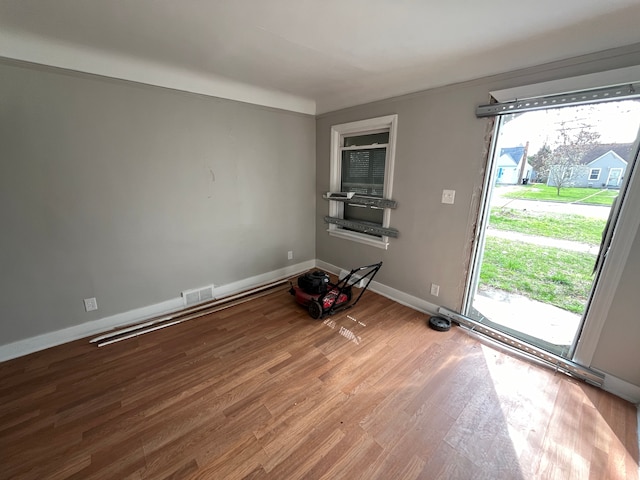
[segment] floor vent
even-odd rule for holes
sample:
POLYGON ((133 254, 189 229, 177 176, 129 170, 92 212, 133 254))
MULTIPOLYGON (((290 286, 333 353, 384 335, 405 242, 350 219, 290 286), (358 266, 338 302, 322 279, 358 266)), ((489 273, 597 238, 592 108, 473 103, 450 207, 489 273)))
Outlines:
POLYGON ((214 285, 208 286, 197 289, 185 291, 181 292, 185 306, 193 305, 213 300, 214 298, 214 285))
MULTIPOLYGON (((362 279, 363 278, 357 275, 353 275, 350 282, 354 287, 359 288, 363 288, 366 280, 362 279)), ((339 279, 341 280, 347 276, 350 272, 345 270, 341 270, 339 275, 339 279)))

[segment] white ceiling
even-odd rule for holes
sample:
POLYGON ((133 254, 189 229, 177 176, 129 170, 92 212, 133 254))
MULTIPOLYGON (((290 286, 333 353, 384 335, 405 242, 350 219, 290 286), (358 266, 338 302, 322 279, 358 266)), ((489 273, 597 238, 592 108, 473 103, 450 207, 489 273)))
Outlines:
POLYGON ((329 0, 0 0, 0 56, 180 89, 313 114, 570 57, 640 42, 640 0, 329 0))

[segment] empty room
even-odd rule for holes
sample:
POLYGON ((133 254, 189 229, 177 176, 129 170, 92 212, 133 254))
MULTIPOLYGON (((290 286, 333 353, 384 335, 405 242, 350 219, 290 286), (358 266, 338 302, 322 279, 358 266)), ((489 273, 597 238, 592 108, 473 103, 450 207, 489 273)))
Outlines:
POLYGON ((638 0, 490 1, 486 2, 183 0, 82 1, 2 0, 0 14, 0 479, 639 479, 640 332, 640 36, 638 0))

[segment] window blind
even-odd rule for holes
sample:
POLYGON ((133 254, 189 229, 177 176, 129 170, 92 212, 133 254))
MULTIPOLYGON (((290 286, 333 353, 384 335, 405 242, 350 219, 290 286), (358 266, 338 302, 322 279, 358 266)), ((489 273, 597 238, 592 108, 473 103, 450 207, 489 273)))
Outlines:
POLYGON ((344 150, 342 153, 342 191, 349 192, 355 192, 359 194, 379 197, 383 196, 386 154, 386 148, 372 148, 361 150, 344 150))

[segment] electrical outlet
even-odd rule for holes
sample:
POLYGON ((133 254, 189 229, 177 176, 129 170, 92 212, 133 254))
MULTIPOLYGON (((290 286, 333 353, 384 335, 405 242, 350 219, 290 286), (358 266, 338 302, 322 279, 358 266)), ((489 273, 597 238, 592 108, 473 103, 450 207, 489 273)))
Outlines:
POLYGON ((293 260, 294 256, 293 251, 288 251, 288 260, 293 260))
POLYGON ((430 291, 432 296, 438 296, 439 294, 439 290, 440 286, 436 284, 432 283, 431 285, 431 289, 430 291))
POLYGON ((90 298, 84 299, 85 311, 88 312, 98 310, 97 301, 95 297, 92 298, 90 298))
POLYGON ((442 203, 447 204, 454 204, 455 198, 455 190, 443 190, 442 197, 442 203))

